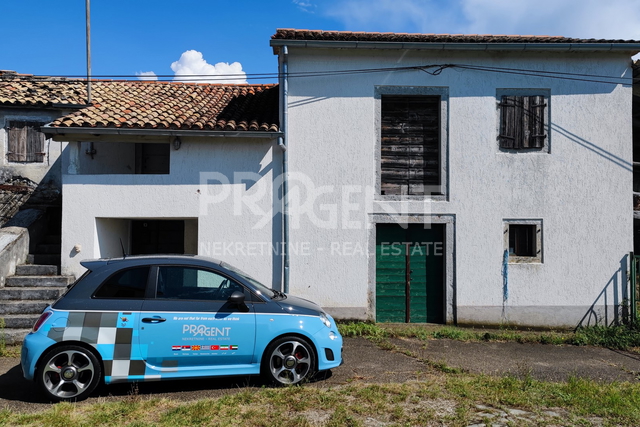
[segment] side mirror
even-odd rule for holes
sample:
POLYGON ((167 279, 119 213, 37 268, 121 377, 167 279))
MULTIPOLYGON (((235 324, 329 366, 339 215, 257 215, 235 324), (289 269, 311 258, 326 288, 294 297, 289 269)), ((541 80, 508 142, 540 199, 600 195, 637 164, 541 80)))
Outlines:
POLYGON ((228 299, 227 301, 232 304, 239 305, 239 306, 244 304, 245 300, 245 296, 243 292, 238 291, 234 291, 228 299))

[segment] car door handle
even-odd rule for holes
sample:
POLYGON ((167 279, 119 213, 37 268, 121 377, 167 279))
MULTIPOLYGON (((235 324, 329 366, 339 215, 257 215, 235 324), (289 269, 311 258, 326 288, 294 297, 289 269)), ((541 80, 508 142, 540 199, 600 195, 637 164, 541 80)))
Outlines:
POLYGON ((160 323, 166 321, 166 319, 165 318, 157 317, 152 317, 150 318, 143 318, 142 321, 144 323, 160 323))

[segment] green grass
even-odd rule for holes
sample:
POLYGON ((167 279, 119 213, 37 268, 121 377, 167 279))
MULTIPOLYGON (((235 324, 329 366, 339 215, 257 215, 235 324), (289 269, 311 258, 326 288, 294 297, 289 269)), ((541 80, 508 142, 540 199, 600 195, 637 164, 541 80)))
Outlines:
MULTIPOLYGON (((244 389, 234 394, 191 402, 184 402, 133 395, 118 401, 53 405, 45 411, 25 414, 5 409, 0 411, 0 425, 37 426, 41 425, 70 427, 90 425, 101 426, 247 425, 256 426, 294 426, 439 425, 464 426, 491 418, 487 414, 497 414, 516 408, 527 412, 524 424, 555 425, 589 425, 594 424, 632 426, 640 424, 640 385, 629 383, 604 384, 575 378, 563 383, 537 381, 526 375, 521 378, 513 376, 499 378, 483 375, 436 373, 426 381, 418 381, 401 384, 379 384, 355 383, 331 388, 297 387, 274 389, 244 389), (544 411, 555 411, 559 416, 549 415, 544 411)), ((523 421, 513 417, 503 419, 503 424, 520 425, 523 421)))
POLYGON ((16 345, 0 345, 0 357, 20 357, 21 347, 22 346, 16 345))
MULTIPOLYGON (((351 378, 346 385, 324 387, 322 382, 302 387, 270 388, 243 388, 221 397, 190 402, 154 398, 150 395, 140 395, 134 385, 129 395, 117 400, 52 405, 44 411, 29 414, 0 408, 0 426, 133 426, 216 425, 286 426, 440 425, 461 426, 481 423, 511 425, 607 425, 640 426, 640 383, 619 382, 605 383, 573 377, 565 382, 538 381, 526 370, 504 377, 472 374, 445 364, 426 361, 434 369, 419 380, 398 384, 369 384, 360 377, 351 378), (514 409, 525 411, 524 420, 507 414, 514 409)), ((358 322, 339 324, 340 332, 347 337, 358 336, 370 339, 386 349, 399 351, 389 338, 408 337, 422 339, 443 338, 470 341, 502 341, 533 342, 550 344, 599 345, 616 348, 630 348, 638 345, 637 329, 622 326, 607 328, 598 327, 586 328, 573 332, 552 332, 520 331, 512 329, 481 329, 426 325, 386 325, 358 322)), ((4 346, 4 352, 19 348, 4 346)))
POLYGON ((525 331, 506 328, 502 329, 487 329, 465 328, 450 326, 423 325, 419 326, 408 325, 378 324, 363 322, 346 322, 337 324, 342 335, 346 337, 365 337, 380 344, 389 338, 415 338, 423 340, 434 339, 449 339, 465 341, 484 341, 534 343, 558 345, 562 344, 573 345, 591 345, 623 350, 632 350, 640 346, 640 326, 629 326, 625 325, 613 326, 596 326, 580 328, 574 332, 564 331, 525 331))

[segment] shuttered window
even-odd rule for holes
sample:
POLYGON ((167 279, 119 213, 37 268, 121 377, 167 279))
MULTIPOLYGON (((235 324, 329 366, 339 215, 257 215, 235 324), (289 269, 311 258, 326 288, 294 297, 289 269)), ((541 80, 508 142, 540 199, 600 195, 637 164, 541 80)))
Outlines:
POLYGON ((546 138, 545 125, 545 112, 546 102, 544 96, 502 96, 500 104, 501 117, 500 122, 500 130, 499 139, 501 148, 518 150, 523 149, 540 149, 544 147, 546 138))
POLYGON ((41 123, 21 121, 10 121, 8 131, 8 147, 7 160, 11 162, 23 162, 27 163, 34 162, 43 162, 44 158, 44 151, 45 135, 40 130, 41 123))
POLYGON ((381 95, 381 195, 421 195, 439 193, 439 189, 434 192, 434 186, 440 186, 441 182, 440 139, 440 96, 398 95, 381 95))

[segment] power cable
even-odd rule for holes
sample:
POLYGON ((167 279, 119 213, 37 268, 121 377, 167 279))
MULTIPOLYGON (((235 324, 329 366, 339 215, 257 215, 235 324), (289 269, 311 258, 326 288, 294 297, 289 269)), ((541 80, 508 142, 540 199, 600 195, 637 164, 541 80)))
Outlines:
MULTIPOLYGON (((288 73, 288 78, 293 79, 302 78, 325 77, 392 72, 421 71, 433 76, 439 75, 446 69, 450 68, 454 69, 520 75, 534 77, 617 85, 621 84, 626 85, 631 84, 632 77, 609 76, 593 74, 511 68, 464 64, 433 64, 398 67, 389 67, 360 69, 308 71, 288 73)), ((267 79, 274 80, 281 77, 281 73, 248 73, 244 74, 230 74, 208 75, 200 74, 178 75, 156 75, 155 77, 126 75, 92 75, 92 81, 109 81, 115 78, 119 81, 129 81, 133 82, 148 81, 171 81, 185 83, 192 83, 215 81, 222 81, 234 79, 255 80, 263 80, 267 79)), ((0 74, 0 81, 23 80, 42 82, 73 83, 85 82, 87 78, 77 75, 64 76, 60 75, 50 76, 28 76, 12 74, 0 74)))

